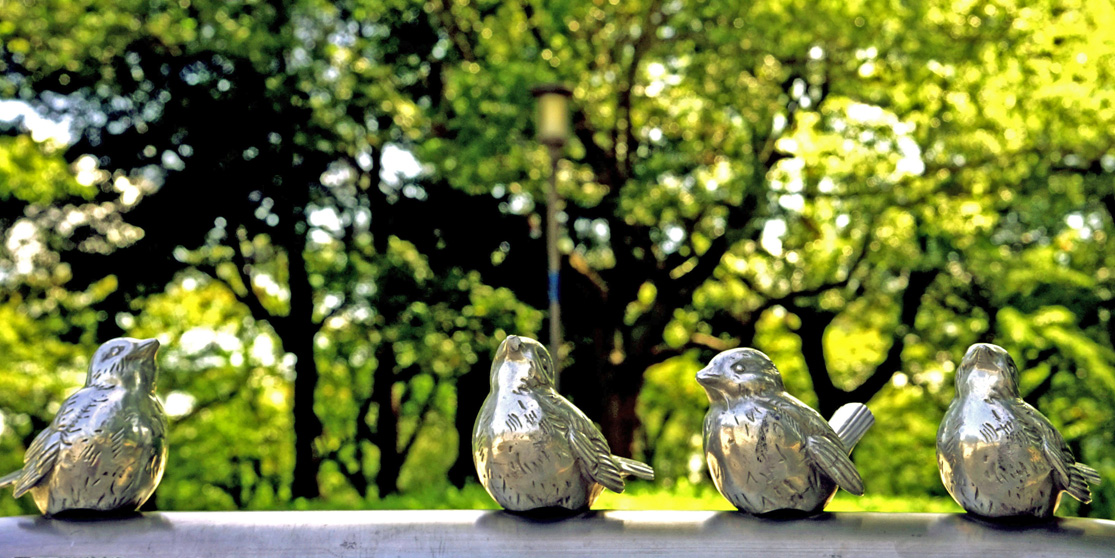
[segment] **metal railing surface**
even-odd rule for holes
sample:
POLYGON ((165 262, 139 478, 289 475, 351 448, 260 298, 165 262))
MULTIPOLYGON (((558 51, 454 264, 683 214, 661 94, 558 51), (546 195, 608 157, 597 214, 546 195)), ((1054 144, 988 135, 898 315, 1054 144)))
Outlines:
POLYGON ((655 556, 875 558, 880 557, 1115 557, 1115 521, 1063 517, 1047 524, 1020 526, 993 525, 963 515, 936 514, 831 513, 805 519, 763 519, 732 512, 672 511, 601 511, 559 520, 531 519, 499 511, 452 510, 412 511, 208 512, 150 513, 115 519, 49 519, 32 516, 0 518, 0 557, 284 557, 523 556, 531 558, 554 556, 648 557, 655 556))

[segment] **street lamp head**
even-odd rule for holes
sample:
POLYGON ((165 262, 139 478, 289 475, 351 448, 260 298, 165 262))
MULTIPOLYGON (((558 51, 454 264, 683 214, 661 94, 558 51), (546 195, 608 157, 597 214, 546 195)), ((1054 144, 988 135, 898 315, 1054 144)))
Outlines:
POLYGON ((572 95, 572 90, 560 84, 544 84, 532 88, 531 92, 538 99, 537 112, 537 137, 541 143, 555 147, 563 147, 568 140, 571 133, 569 105, 569 99, 572 95))

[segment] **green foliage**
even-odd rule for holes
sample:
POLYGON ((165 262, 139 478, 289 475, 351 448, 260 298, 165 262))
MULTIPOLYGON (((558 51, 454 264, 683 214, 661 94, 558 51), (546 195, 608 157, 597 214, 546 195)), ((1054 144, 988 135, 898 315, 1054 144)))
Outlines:
MULTIPOLYGON (((572 86, 575 134, 557 165, 566 343, 561 352, 563 388, 603 429, 616 451, 651 460, 660 481, 601 499, 600 507, 727 509, 706 479, 699 435, 707 399, 692 377, 715 352, 738 345, 757 346, 777 362, 790 393, 827 413, 848 400, 867 401, 878 421, 853 455, 869 490, 866 498, 837 497, 833 510, 955 511, 938 480, 934 455, 935 428, 953 395, 952 374, 968 344, 983 341, 1006 346, 1021 367, 1023 394, 1058 426, 1079 458, 1115 480, 1115 249, 1115 40, 1115 10, 1106 2, 820 1, 591 2, 491 3, 461 1, 123 2, 0 1, 0 97, 25 102, 47 117, 74 121, 75 140, 67 146, 15 125, 0 132, 0 472, 16 468, 23 450, 81 379, 88 354, 111 335, 156 336, 162 341, 160 393, 172 411, 171 459, 156 505, 165 509, 287 509, 493 506, 469 477, 468 430, 487 385, 489 357, 506 334, 541 335, 546 301, 541 231, 549 153, 533 137, 531 86, 556 80, 572 86), (396 175, 414 156, 418 169, 396 175)), ((1064 505, 1062 514, 1115 515, 1115 483, 1104 483, 1090 506, 1064 505)), ((26 500, 0 500, 2 514, 31 512, 26 500)))
MULTIPOLYGON (((54 150, 34 141, 29 135, 19 135, 12 137, 0 137, 0 200, 13 199, 32 204, 47 205, 57 199, 65 199, 70 196, 79 196, 90 199, 94 191, 90 184, 79 182, 54 150)), ((88 166, 92 161, 82 160, 82 166, 88 166)), ((87 173, 93 170, 81 169, 87 173)))

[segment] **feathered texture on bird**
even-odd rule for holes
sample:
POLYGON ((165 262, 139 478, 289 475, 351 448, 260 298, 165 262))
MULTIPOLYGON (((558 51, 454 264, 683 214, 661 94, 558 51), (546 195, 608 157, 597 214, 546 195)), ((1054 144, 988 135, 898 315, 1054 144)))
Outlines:
POLYGON ((1084 503, 1091 501, 1090 484, 1098 484, 1101 480, 1098 472, 1076 460, 1069 446, 1048 419, 1020 397, 1018 386, 1019 372, 1011 356, 1000 346, 980 343, 970 346, 956 372, 956 394, 938 429, 937 454, 942 481, 948 491, 961 506, 973 514, 994 518, 1025 516, 1048 518, 1055 513, 1063 492, 1084 503))
POLYGON ((654 473, 650 466, 633 460, 613 455, 603 435, 583 413, 553 388, 554 376, 552 360, 544 347, 536 341, 525 337, 509 336, 498 348, 491 370, 491 390, 481 408, 473 431, 473 456, 481 484, 500 505, 513 512, 552 508, 579 510, 589 508, 604 487, 619 493, 625 489, 624 477, 629 475, 653 481, 654 473))
POLYGON ((741 348, 722 352, 697 374, 697 380, 706 391, 711 404, 704 423, 704 450, 711 477, 720 493, 740 510, 757 514, 786 511, 819 513, 835 494, 838 486, 858 496, 864 492, 862 479, 849 457, 850 452, 875 421, 867 406, 857 403, 847 404, 836 411, 830 425, 814 410, 785 392, 780 374, 768 357, 757 349, 741 348))
POLYGON ((102 344, 90 361, 86 385, 66 399, 50 425, 37 435, 25 454, 23 468, 0 478, 0 486, 14 483, 17 498, 29 492, 42 513, 50 515, 73 510, 116 511, 135 511, 151 496, 162 477, 167 451, 165 436, 167 420, 161 404, 155 396, 157 340, 119 338, 102 344))

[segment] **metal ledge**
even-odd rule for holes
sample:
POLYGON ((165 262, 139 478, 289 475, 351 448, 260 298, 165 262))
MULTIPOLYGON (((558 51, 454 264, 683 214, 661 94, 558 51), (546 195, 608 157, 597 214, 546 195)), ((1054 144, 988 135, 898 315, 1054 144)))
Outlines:
POLYGON ((733 512, 667 511, 622 511, 592 512, 561 520, 532 519, 503 512, 454 510, 448 511, 188 512, 151 513, 116 519, 48 519, 31 516, 0 518, 0 557, 261 557, 526 556, 533 558, 556 556, 600 556, 611 558, 631 556, 788 557, 980 557, 1115 557, 1115 521, 1069 518, 1032 526, 1000 526, 953 514, 832 513, 805 519, 764 519, 733 512))

